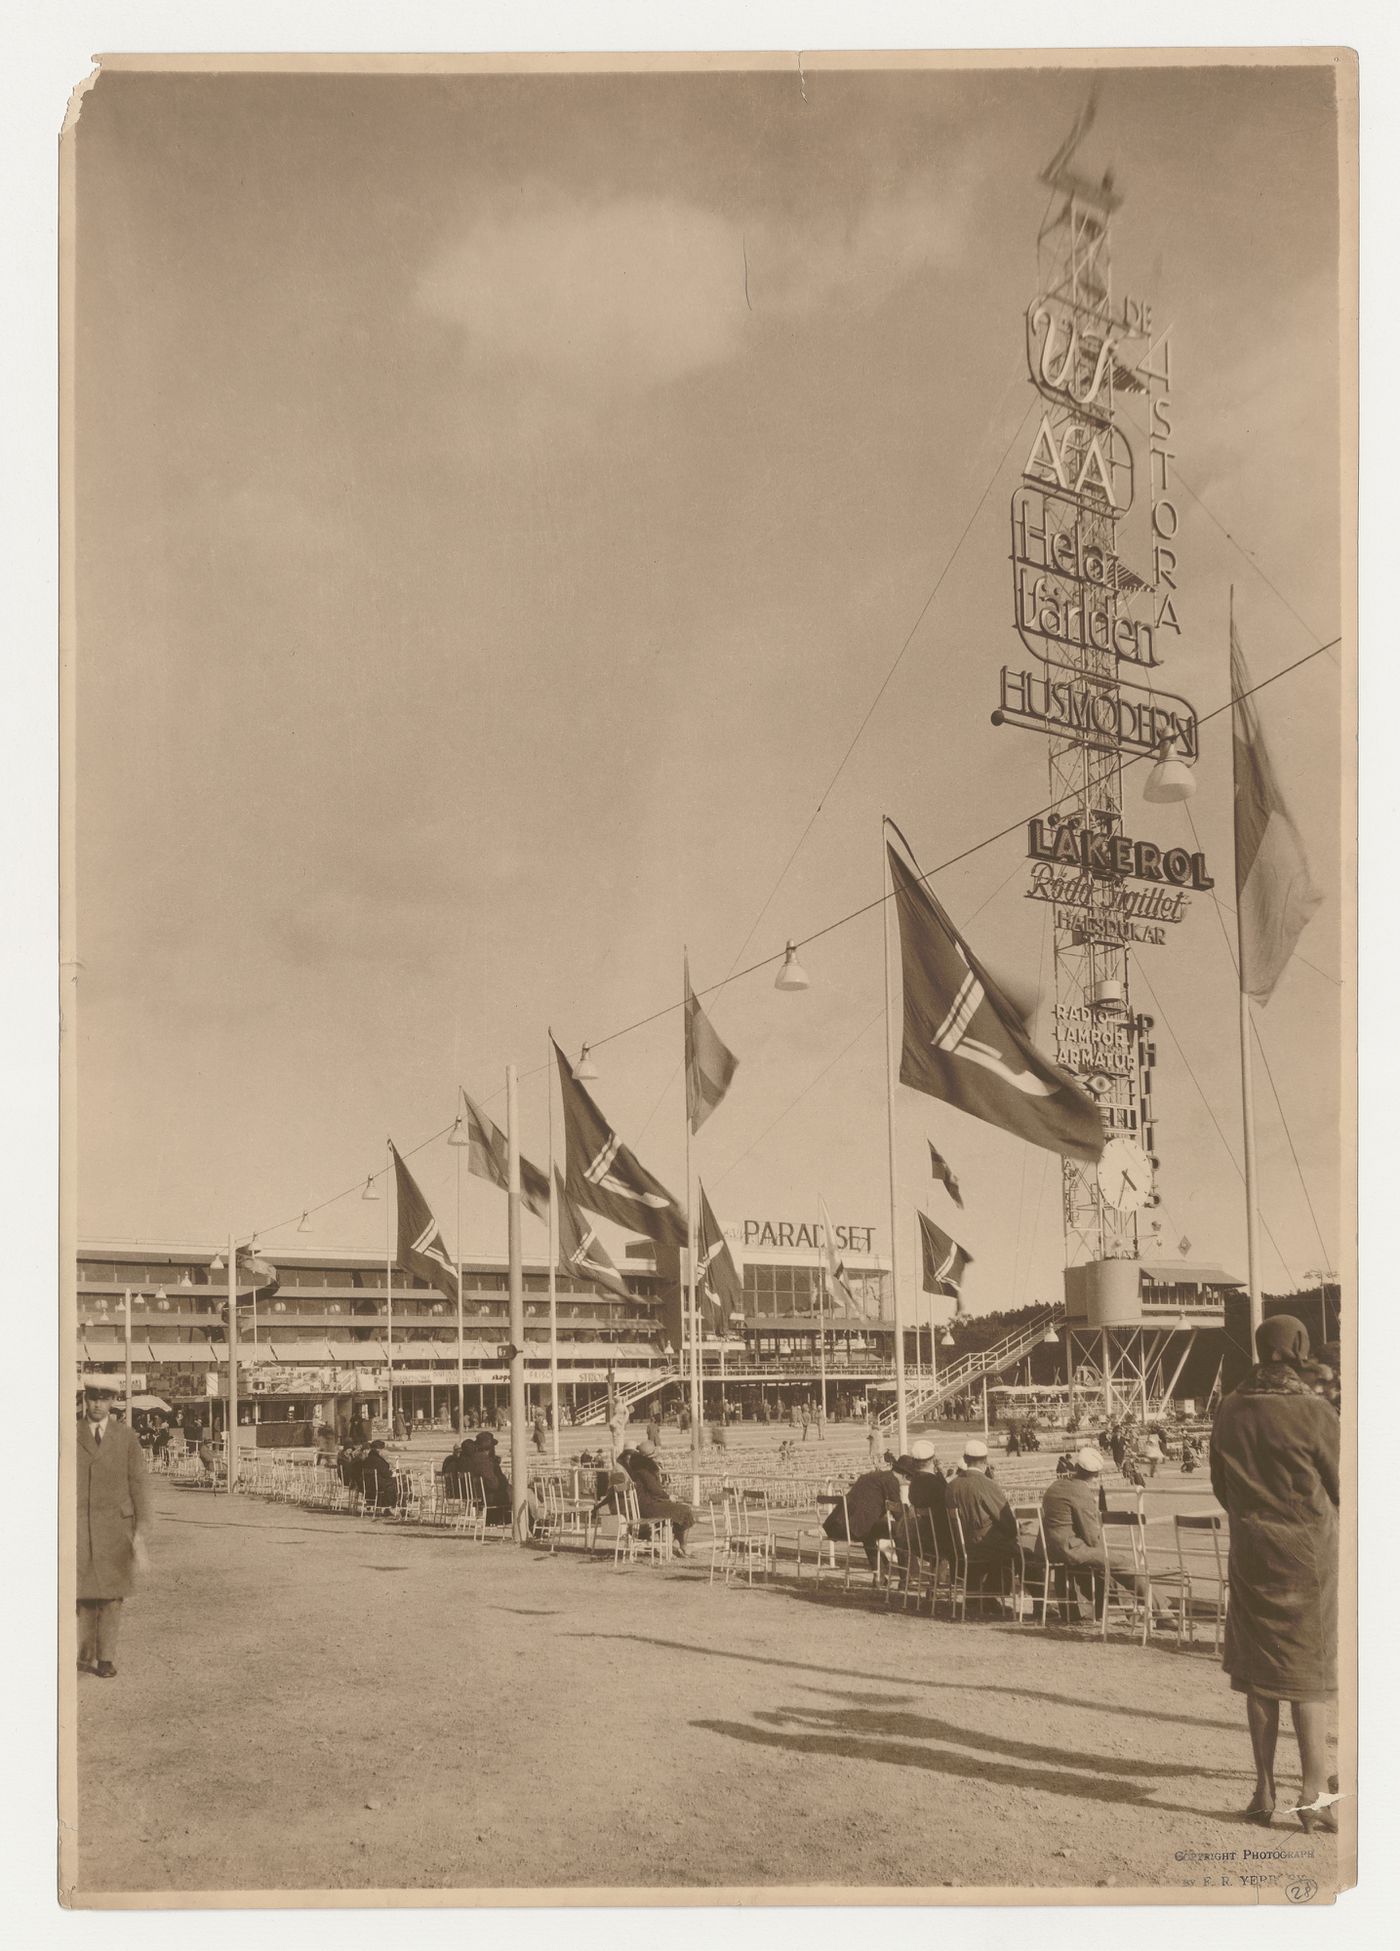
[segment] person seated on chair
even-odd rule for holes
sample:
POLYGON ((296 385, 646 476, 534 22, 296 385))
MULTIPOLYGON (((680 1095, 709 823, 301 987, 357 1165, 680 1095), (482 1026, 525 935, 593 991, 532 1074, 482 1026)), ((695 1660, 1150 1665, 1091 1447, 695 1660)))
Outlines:
POLYGON ((883 1469, 867 1471, 856 1478, 845 1494, 845 1514, 840 1503, 833 1506, 821 1527, 833 1542, 846 1541, 848 1523, 850 1541, 861 1543, 872 1573, 880 1567, 880 1545, 892 1537, 891 1519, 902 1516, 903 1508, 900 1479, 891 1466, 883 1469))
MULTIPOLYGON (((1050 1564, 1066 1566, 1081 1600, 1104 1575, 1146 1599, 1146 1582, 1137 1576, 1130 1554, 1112 1552, 1105 1546, 1101 1514, 1106 1505, 1101 1482, 1104 1460, 1098 1449, 1086 1445, 1075 1453, 1073 1474, 1055 1479, 1042 1496, 1042 1522, 1050 1564)), ((1155 1623, 1164 1628, 1173 1622, 1160 1612, 1155 1623)))
MULTIPOLYGON (((484 1489, 487 1523, 508 1527, 513 1521, 513 1506, 511 1485, 497 1456, 497 1438, 490 1430, 480 1431, 472 1444, 461 1451, 461 1467, 464 1475, 481 1483, 484 1489)), ((527 1489, 525 1499, 528 1527, 532 1529, 540 1515, 540 1506, 535 1494, 527 1489)))
POLYGON ((948 1500, 948 1482, 938 1464, 932 1442, 922 1438, 912 1445, 909 1455, 914 1468, 908 1480, 908 1509, 905 1521, 906 1529, 916 1527, 922 1555, 927 1558, 952 1556, 952 1539, 948 1500))
POLYGON ((983 1594, 1003 1587, 1018 1541, 1017 1526, 1005 1490, 990 1478, 987 1444, 980 1438, 967 1438, 963 1453, 963 1469, 947 1487, 948 1508, 961 1519, 967 1558, 969 1589, 983 1594))
POLYGON ((367 1505, 379 1509, 392 1509, 397 1507, 399 1492, 398 1479, 385 1453, 384 1439, 375 1439, 370 1445, 362 1466, 361 1485, 367 1505))
POLYGON ((621 1516, 626 1512, 625 1492, 631 1480, 626 1471, 620 1468, 603 1465, 595 1472, 595 1486, 596 1500, 589 1514, 590 1522, 595 1524, 600 1516, 621 1516))
POLYGON ((460 1464, 463 1475, 481 1486, 485 1501, 487 1521, 494 1525, 509 1525, 512 1521, 511 1487, 497 1456, 497 1439, 493 1432, 484 1428, 460 1453, 460 1464))
POLYGON ((682 1556, 686 1556, 685 1537, 697 1519, 691 1507, 668 1496, 654 1444, 644 1440, 634 1448, 623 1451, 618 1460, 635 1486, 639 1514, 644 1521, 670 1520, 677 1552, 682 1556))
POLYGON ((462 1496, 462 1479, 461 1444, 451 1447, 441 1463, 440 1470, 444 1494, 452 1498, 457 1498, 462 1496))

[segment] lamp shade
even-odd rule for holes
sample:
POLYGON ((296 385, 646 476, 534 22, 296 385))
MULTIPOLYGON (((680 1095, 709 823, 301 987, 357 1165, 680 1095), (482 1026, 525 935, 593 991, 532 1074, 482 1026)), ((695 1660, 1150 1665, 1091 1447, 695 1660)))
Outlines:
POLYGON ((586 1082, 596 1081, 599 1074, 591 1059, 589 1046, 586 1042, 582 1047, 578 1062, 574 1069, 574 1074, 577 1081, 586 1082))
POLYGON ((778 990, 791 992, 804 991, 810 987, 810 979, 798 961, 795 944, 789 939, 785 948, 784 962, 775 979, 774 986, 778 990))
POLYGON ((447 1140, 449 1146, 458 1147, 464 1147, 469 1146, 470 1140, 465 1128, 463 1120, 459 1112, 447 1140))
POLYGON ((308 1211, 303 1211, 298 1224, 297 1231, 302 1234, 309 1233, 312 1229, 308 1211))
POLYGON ((1058 1344, 1060 1339, 1055 1327, 1052 1322, 1043 1339, 1046 1344, 1058 1344))
POLYGON ((950 1326, 944 1328, 945 1329, 940 1339, 940 1345, 946 1348, 955 1346, 955 1340, 950 1326))
POLYGON ((368 1202, 374 1202, 379 1200, 380 1196, 372 1174, 367 1179, 361 1195, 362 1200, 368 1202))
POLYGON ((1196 793, 1196 783, 1193 771, 1177 756, 1175 740, 1169 733, 1159 741, 1157 759, 1150 771, 1143 789, 1143 798, 1150 803, 1161 804, 1175 803, 1189 799, 1196 793))

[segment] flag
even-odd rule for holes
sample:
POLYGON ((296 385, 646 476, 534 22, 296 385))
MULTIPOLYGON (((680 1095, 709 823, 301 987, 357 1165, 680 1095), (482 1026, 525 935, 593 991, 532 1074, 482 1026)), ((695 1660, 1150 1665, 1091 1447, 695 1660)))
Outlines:
POLYGON ((847 1313, 865 1313, 848 1282, 846 1266, 837 1256, 834 1232, 825 1200, 820 1198, 819 1203, 824 1240, 825 1265, 829 1291, 834 1300, 838 1301, 847 1313))
POLYGON ((705 1319, 711 1328, 727 1334, 731 1315, 744 1313, 744 1298, 742 1282, 729 1248, 703 1189, 700 1184, 697 1224, 695 1287, 697 1301, 707 1309, 705 1319))
POLYGON ((274 1265, 249 1247, 237 1249, 237 1273, 236 1287, 239 1291, 246 1289, 255 1295, 261 1294, 269 1296, 277 1291, 280 1277, 274 1265))
POLYGON ((922 1290, 927 1293, 950 1296, 955 1300, 957 1314, 962 1312, 961 1285, 963 1275, 973 1257, 920 1211, 918 1215, 922 1240, 923 1262, 922 1290))
MULTIPOLYGON (((466 1109, 469 1172, 509 1191, 507 1137, 474 1102, 463 1088, 460 1093, 466 1109)), ((538 1217, 548 1222, 549 1190, 547 1175, 522 1156, 520 1160, 521 1192, 523 1203, 538 1217)))
POLYGON ((451 1299, 456 1299, 458 1291, 456 1267, 448 1254, 435 1218, 422 1193, 396 1149, 391 1145, 396 1181, 397 1203, 397 1240, 396 1263, 403 1272, 423 1279, 451 1299))
POLYGON ((1032 1045, 1013 1008, 961 938, 937 900, 891 844, 888 851, 900 930, 903 977, 903 1042, 900 1081, 1042 1147, 1085 1160, 1096 1160, 1104 1147, 1104 1131, 1098 1108, 1072 1077, 1045 1058, 1032 1045))
POLYGON ((560 1270, 566 1277, 583 1280, 626 1301, 633 1298, 590 1223, 567 1198, 562 1179, 556 1170, 557 1217, 560 1263, 560 1270))
POLYGON ((565 1186, 568 1198, 579 1207, 640 1232, 660 1244, 682 1247, 688 1244, 688 1223, 685 1213, 671 1193, 647 1171, 610 1128, 556 1043, 555 1048, 561 1084, 566 1144, 565 1186))
POLYGON ((1235 834, 1235 874, 1241 987, 1245 994, 1267 1004, 1301 934, 1323 899, 1311 880, 1301 837, 1280 795, 1252 699, 1244 695, 1249 689, 1249 677, 1232 617, 1230 630, 1235 834))
POLYGON ((695 1134, 725 1096, 737 1068, 737 1060, 718 1037, 691 989, 687 956, 684 971, 685 1056, 687 1111, 691 1133, 695 1134))
POLYGON ((959 1183, 950 1166, 929 1140, 932 1175, 935 1181, 945 1182, 950 1197, 959 1210, 963 1210, 964 1204, 961 1194, 959 1183))

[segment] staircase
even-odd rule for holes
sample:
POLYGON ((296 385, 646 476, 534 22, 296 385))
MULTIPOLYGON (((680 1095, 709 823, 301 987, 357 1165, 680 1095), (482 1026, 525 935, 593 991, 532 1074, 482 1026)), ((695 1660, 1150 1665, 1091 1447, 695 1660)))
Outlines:
MULTIPOLYGON (((941 1367, 931 1387, 905 1381, 906 1417, 910 1423, 928 1419, 945 1400, 965 1392, 980 1379, 1003 1373, 1039 1345, 1064 1314, 1063 1304, 1057 1304, 989 1349, 966 1354, 941 1367)), ((898 1403, 880 1414, 876 1426, 888 1432, 898 1425, 898 1403)))
MULTIPOLYGON (((616 1410, 629 1409, 678 1378, 679 1372, 674 1365, 668 1364, 664 1369, 658 1370, 641 1381, 624 1388, 620 1387, 615 1390, 613 1399, 616 1410)), ((608 1398, 606 1394, 596 1397, 574 1415, 574 1426, 603 1425, 608 1419, 608 1398)))

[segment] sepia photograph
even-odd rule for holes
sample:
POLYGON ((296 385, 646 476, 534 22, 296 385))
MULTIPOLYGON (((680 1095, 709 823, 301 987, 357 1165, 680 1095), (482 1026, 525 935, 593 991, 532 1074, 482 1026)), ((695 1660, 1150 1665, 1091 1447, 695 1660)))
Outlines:
POLYGON ((1032 1904, 1328 1905, 1356 1882, 1357 56, 1322 46, 1069 52, 396 56, 103 55, 73 93, 60 147, 62 1124, 59 1523, 59 1901, 90 1910, 332 1905, 1032 1904))

